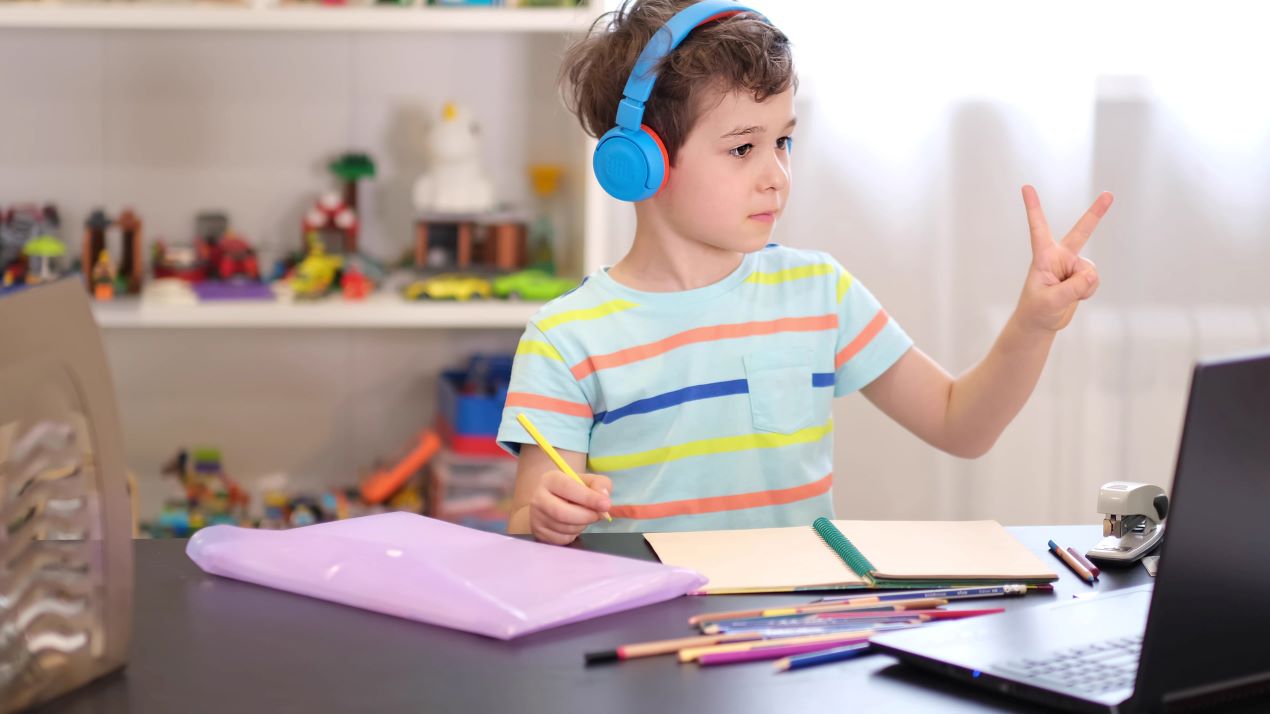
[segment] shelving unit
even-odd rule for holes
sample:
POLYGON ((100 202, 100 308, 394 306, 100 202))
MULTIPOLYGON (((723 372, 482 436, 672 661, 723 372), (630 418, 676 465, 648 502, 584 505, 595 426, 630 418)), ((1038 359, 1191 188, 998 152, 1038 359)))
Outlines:
POLYGON ((541 303, 508 301, 436 302, 409 302, 391 294, 381 293, 360 302, 345 301, 337 296, 320 302, 225 302, 190 305, 148 305, 144 300, 123 298, 93 305, 95 317, 102 328, 156 329, 167 328, 194 329, 242 328, 261 329, 338 329, 441 328, 482 329, 498 328, 521 329, 541 303))
MULTIPOLYGON (((379 162, 380 176, 362 188, 363 248, 387 261, 411 244, 410 186, 427 164, 418 154, 419 131, 446 100, 463 102, 481 124, 487 167, 515 203, 515 185, 532 162, 564 165, 557 264, 565 276, 580 278, 608 262, 614 214, 589 169, 594 143, 556 103, 552 87, 560 55, 570 38, 585 33, 602 10, 595 3, 577 8, 350 7, 66 2, 0 4, 0 62, 22 69, 6 87, 7 114, 0 121, 0 149, 6 156, 0 184, 3 201, 50 200, 63 210, 63 238, 75 247, 84 213, 100 205, 113 214, 131 205, 145 220, 144 239, 186 243, 197 211, 222 209, 253 244, 276 257, 299 245, 299 217, 319 191, 333 187, 324 154, 363 148, 379 162)), ((437 375, 475 353, 510 353, 539 302, 407 302, 391 291, 348 303, 338 296, 315 303, 217 303, 162 305, 123 297, 93 306, 111 363, 129 464, 139 478, 142 516, 152 517, 176 486, 160 477, 161 466, 179 447, 220 446, 229 472, 257 496, 264 478, 293 491, 348 484, 367 468, 390 458, 433 418, 437 375)))
POLYGON ((478 8, 386 6, 252 6, 217 3, 167 4, 137 2, 73 3, 8 3, 0 7, 0 28, 148 30, 218 30, 430 32, 536 32, 569 33, 586 31, 596 14, 586 6, 575 8, 478 8))

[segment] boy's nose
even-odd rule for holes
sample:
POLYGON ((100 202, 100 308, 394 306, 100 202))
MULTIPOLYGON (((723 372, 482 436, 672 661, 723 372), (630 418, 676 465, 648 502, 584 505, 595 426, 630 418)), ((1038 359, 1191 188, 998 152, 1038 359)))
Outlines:
POLYGON ((783 191, 788 187, 790 178, 788 165, 783 155, 779 152, 773 152, 765 163, 764 169, 761 178, 761 189, 783 191))

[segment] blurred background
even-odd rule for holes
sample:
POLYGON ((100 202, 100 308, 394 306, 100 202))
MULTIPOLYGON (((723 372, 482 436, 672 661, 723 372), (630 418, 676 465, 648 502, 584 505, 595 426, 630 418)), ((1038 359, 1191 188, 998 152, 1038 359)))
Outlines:
MULTIPOLYGON (((0 3, 0 211, 4 211, 5 262, 24 260, 19 286, 48 262, 53 272, 81 271, 105 334, 144 534, 174 535, 225 519, 280 527, 388 507, 405 507, 481 527, 500 528, 514 464, 490 449, 506 364, 528 316, 559 287, 618 259, 631 241, 633 211, 599 191, 588 169, 592 144, 560 103, 554 82, 560 56, 611 3, 541 2, 485 7, 407 2, 83 2, 0 3), (447 196, 448 169, 476 166, 483 191, 447 196)), ((1170 485, 1192 362, 1270 345, 1270 98, 1264 89, 1270 52, 1260 38, 1269 12, 1256 3, 1068 3, 1051 8, 1004 2, 828 2, 783 0, 758 6, 793 39, 800 80, 793 191, 775 240, 832 253, 873 291, 922 348, 956 374, 984 355, 1015 304, 1031 256, 1020 186, 1035 185, 1055 234, 1064 234, 1101 190, 1117 198, 1085 251, 1101 270, 1102 287, 1059 338, 1036 393, 990 454, 972 462, 942 455, 894 425, 857 394, 836 404, 837 515, 852 518, 992 518, 1007 524, 1097 522, 1097 487, 1115 479, 1170 485)))

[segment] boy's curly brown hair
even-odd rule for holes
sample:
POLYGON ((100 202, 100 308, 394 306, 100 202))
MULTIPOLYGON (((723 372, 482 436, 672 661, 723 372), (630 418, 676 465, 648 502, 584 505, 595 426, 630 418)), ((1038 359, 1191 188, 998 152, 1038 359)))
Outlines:
MULTIPOLYGON (((778 29, 749 12, 714 20, 693 30, 677 48, 658 62, 657 77, 642 120, 661 137, 672 165, 686 137, 706 109, 706 100, 733 92, 748 92, 756 102, 798 86, 789 39, 778 29)), ((652 36, 673 16, 696 0, 626 0, 619 9, 597 18, 586 38, 568 48, 559 74, 566 106, 579 118, 586 133, 598 138, 615 124, 617 108, 636 59, 652 36)))

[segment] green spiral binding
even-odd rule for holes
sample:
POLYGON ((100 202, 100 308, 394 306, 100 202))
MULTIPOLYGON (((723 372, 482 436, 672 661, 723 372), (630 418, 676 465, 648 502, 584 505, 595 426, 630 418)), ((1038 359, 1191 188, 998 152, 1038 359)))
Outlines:
POLYGON ((838 554, 857 575, 868 580, 872 580, 872 573, 875 569, 868 559, 836 528, 830 520, 824 517, 819 517, 813 523, 813 527, 825 543, 838 554))

